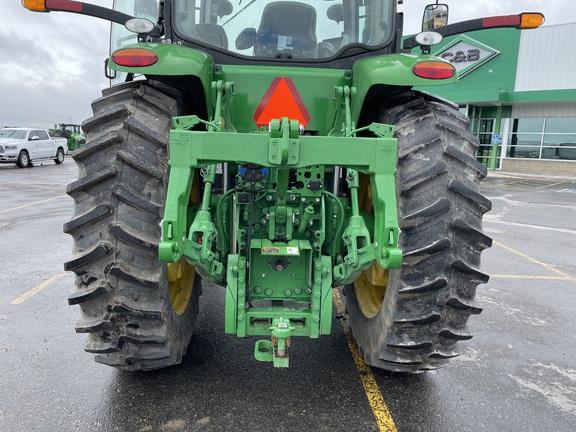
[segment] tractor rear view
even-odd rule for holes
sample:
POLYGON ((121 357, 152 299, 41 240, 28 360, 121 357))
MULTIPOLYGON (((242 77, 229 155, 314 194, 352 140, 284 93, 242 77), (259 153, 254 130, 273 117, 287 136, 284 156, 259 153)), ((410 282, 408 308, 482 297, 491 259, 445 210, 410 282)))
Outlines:
POLYGON ((343 287, 352 332, 366 363, 381 369, 413 373, 439 367, 459 353, 458 342, 472 337, 467 325, 468 317, 481 311, 474 300, 477 285, 489 279, 480 269, 480 255, 492 242, 482 231, 482 216, 492 205, 478 190, 486 168, 474 158, 479 141, 467 130, 468 119, 452 103, 412 88, 456 82, 456 69, 447 61, 430 56, 430 47, 447 35, 493 27, 537 28, 544 18, 539 14, 523 14, 447 25, 447 6, 430 4, 425 11, 426 32, 402 41, 403 17, 395 0, 298 1, 156 0, 115 1, 115 10, 67 0, 22 0, 27 8, 38 11, 69 11, 113 21, 107 74, 115 84, 92 104, 94 116, 83 123, 88 145, 73 154, 79 169, 79 179, 67 188, 75 203, 75 215, 63 230, 74 237, 73 257, 64 267, 76 274, 76 288, 68 302, 82 309, 76 330, 88 334, 85 350, 96 354, 96 361, 125 370, 148 370, 178 364, 188 348, 199 309, 201 290, 218 290, 225 299, 225 331, 240 337, 261 336, 254 346, 255 359, 288 367, 290 347, 301 335, 314 338, 331 333, 333 288, 343 287), (423 54, 410 53, 419 45, 423 54))
POLYGON ((86 142, 86 138, 82 134, 81 129, 79 125, 71 124, 57 124, 54 129, 50 129, 49 132, 51 136, 59 137, 63 137, 67 139, 67 145, 69 151, 73 151, 85 146, 86 142))

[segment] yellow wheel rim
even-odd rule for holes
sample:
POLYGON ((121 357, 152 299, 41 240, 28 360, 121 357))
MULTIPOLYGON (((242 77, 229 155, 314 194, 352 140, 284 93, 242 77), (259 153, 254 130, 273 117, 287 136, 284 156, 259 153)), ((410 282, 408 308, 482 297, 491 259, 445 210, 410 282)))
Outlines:
MULTIPOLYGON (((169 295, 172 307, 174 311, 177 315, 181 316, 185 313, 193 293, 193 287, 196 274, 195 269, 185 258, 181 258, 177 263, 171 263, 167 264, 167 274, 169 295)), ((190 205, 200 203, 199 176, 198 170, 195 170, 193 183, 189 201, 190 205)))
POLYGON ((372 318, 377 314, 381 307, 386 291, 389 275, 389 271, 384 269, 375 262, 371 267, 360 275, 354 282, 355 293, 360 308, 365 317, 372 318))
MULTIPOLYGON (((381 307, 385 295, 388 282, 389 272, 376 263, 373 263, 371 267, 360 275, 354 282, 355 293, 361 310, 365 317, 372 318, 377 314, 381 307)), ((359 206, 362 211, 370 214, 374 213, 372 194, 369 175, 360 174, 360 185, 358 193, 359 199, 359 206)))
POLYGON ((193 293, 193 287, 196 273, 195 268, 186 261, 187 260, 183 258, 176 263, 169 263, 167 266, 167 272, 169 296, 173 310, 177 315, 181 316, 185 313, 193 293))

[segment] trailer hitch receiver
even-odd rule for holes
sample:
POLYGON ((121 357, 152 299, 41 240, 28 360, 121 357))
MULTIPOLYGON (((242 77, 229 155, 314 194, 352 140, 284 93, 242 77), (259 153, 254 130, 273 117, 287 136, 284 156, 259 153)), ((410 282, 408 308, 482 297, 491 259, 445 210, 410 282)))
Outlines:
POLYGON ((268 327, 272 335, 271 340, 260 340, 256 342, 254 354, 256 360, 263 361, 273 361, 275 367, 289 367, 289 361, 288 350, 290 346, 290 337, 295 327, 291 326, 289 319, 285 319, 281 317, 273 320, 272 326, 268 327))

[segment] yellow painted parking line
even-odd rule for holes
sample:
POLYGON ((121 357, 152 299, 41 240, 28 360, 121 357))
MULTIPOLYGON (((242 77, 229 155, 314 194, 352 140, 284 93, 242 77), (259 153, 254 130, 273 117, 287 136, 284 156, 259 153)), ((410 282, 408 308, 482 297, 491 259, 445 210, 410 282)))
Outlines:
POLYGON ((518 183, 520 183, 525 181, 524 179, 520 179, 520 180, 511 181, 509 182, 505 181, 501 183, 482 183, 482 187, 489 187, 496 188, 504 186, 512 185, 518 183))
POLYGON ((541 190, 546 188, 556 186, 564 183, 566 182, 556 182, 558 183, 548 184, 540 187, 536 187, 532 189, 534 190, 541 190))
POLYGON ((23 303, 26 300, 35 295, 44 289, 57 280, 61 278, 67 274, 65 271, 61 273, 56 275, 47 280, 24 294, 18 298, 12 301, 11 304, 16 305, 23 303))
MULTIPOLYGON (((371 408, 376 420, 380 432, 396 432, 397 430, 388 408, 381 393, 375 378, 369 366, 365 364, 354 341, 350 330, 343 324, 343 329, 358 372, 366 395, 371 408)), ((336 307, 338 315, 343 315, 346 311, 338 289, 334 288, 332 292, 333 301, 336 307)))
POLYGON ((0 186, 4 185, 15 184, 25 185, 29 184, 29 181, 32 180, 36 180, 40 179, 45 180, 45 177, 43 176, 37 176, 33 177, 28 177, 24 180, 18 180, 6 182, 0 181, 0 186))
POLYGON ((51 201, 59 199, 66 197, 68 197, 68 195, 64 194, 66 195, 61 195, 56 197, 43 200, 27 204, 9 209, 4 210, 0 210, 0 214, 5 213, 12 211, 18 210, 24 208, 35 205, 51 201))
POLYGON ((505 185, 509 185, 519 183, 525 182, 527 180, 525 179, 521 179, 517 180, 508 182, 505 182, 505 185))
POLYGON ((568 280, 576 282, 576 277, 571 276, 555 268, 550 265, 537 260, 525 254, 514 249, 504 245, 496 241, 493 241, 493 245, 494 244, 519 256, 533 263, 543 267, 552 272, 558 275, 564 279, 562 280, 568 280))
POLYGON ((499 184, 489 184, 483 185, 484 187, 488 186, 489 187, 495 188, 503 186, 508 186, 512 185, 514 189, 539 190, 540 190, 566 183, 566 181, 551 183, 542 185, 542 181, 526 179, 519 179, 514 181, 506 182, 499 184), (537 185, 533 185, 534 182, 537 185))

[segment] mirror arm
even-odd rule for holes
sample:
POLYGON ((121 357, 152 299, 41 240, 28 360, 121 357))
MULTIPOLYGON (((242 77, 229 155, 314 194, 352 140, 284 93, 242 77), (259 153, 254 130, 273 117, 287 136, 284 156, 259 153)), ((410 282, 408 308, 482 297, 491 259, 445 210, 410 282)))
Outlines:
POLYGON ((45 1, 44 4, 43 9, 31 9, 38 11, 50 12, 54 11, 61 12, 67 12, 86 15, 124 25, 126 22, 134 17, 116 10, 88 3, 71 0, 60 0, 58 1, 45 1))
MULTIPOLYGON (((434 32, 438 33, 444 37, 460 34, 468 32, 482 30, 487 28, 484 24, 484 18, 479 18, 470 20, 447 25, 447 26, 434 29, 434 32)), ((419 45, 416 41, 416 35, 406 38, 403 45, 403 49, 411 49, 419 45)), ((496 28, 494 27, 503 28, 503 27, 510 28, 518 28, 518 25, 504 25, 500 26, 492 26, 488 28, 496 28)))

